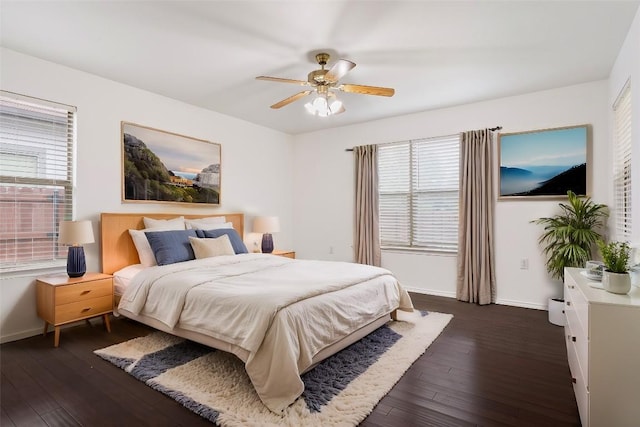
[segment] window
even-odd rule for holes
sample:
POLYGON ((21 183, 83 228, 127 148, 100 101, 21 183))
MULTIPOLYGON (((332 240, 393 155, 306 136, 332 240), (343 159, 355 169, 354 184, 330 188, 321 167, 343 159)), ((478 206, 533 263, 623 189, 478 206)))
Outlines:
POLYGON ((64 265, 66 261, 66 248, 57 244, 58 225, 61 220, 73 219, 73 152, 75 133, 75 108, 8 92, 0 91, 0 272, 17 271, 64 265))
POLYGON ((445 252, 457 252, 459 185, 459 135, 439 137, 378 146, 380 223, 381 243, 383 248, 411 248, 445 252))
POLYGON ((614 177, 614 216, 616 239, 622 241, 630 241, 632 237, 631 232, 631 199, 632 195, 631 188, 631 119, 632 115, 631 104, 631 94, 630 85, 627 83, 618 98, 614 106, 614 165, 613 169, 614 177))

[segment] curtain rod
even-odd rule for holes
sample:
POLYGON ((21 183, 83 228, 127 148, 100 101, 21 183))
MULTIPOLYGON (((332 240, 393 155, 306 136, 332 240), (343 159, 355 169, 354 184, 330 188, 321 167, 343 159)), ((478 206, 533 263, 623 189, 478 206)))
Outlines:
MULTIPOLYGON (((496 126, 492 128, 487 129, 493 132, 494 131, 501 130, 502 128, 502 126, 496 126)), ((348 148, 344 150, 347 152, 351 152, 355 150, 352 148, 348 148)))

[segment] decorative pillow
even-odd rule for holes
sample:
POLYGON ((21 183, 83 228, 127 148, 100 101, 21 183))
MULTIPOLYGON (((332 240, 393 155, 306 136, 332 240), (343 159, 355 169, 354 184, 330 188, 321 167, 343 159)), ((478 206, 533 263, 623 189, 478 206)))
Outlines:
POLYGON ((189 237, 189 240, 195 255, 196 259, 220 256, 225 255, 235 255, 235 252, 231 243, 228 235, 223 235, 217 238, 205 238, 189 237))
POLYGON ((152 228, 164 230, 185 230, 185 221, 183 216, 174 218, 165 220, 143 217, 143 221, 146 228, 152 228))
POLYGON ((225 223, 226 219, 223 215, 218 217, 212 217, 193 219, 185 219, 185 223, 186 229, 211 229, 218 228, 217 226, 221 224, 225 223))
POLYGON ((169 231, 150 231, 144 232, 147 238, 155 256, 156 261, 158 265, 166 265, 195 259, 195 255, 189 241, 189 236, 196 237, 196 230, 171 230, 169 231))
POLYGON ((213 238, 217 238, 223 235, 228 235, 229 239, 234 250, 235 254, 249 253, 245 245, 240 236, 236 230, 232 228, 217 228, 219 229, 205 230, 197 230, 198 233, 198 237, 213 238))

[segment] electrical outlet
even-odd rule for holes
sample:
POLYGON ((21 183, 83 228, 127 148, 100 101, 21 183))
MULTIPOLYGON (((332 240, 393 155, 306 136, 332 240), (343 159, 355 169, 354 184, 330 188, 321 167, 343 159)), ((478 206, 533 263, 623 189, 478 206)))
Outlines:
POLYGON ((520 261, 520 269, 527 270, 529 267, 529 262, 528 258, 522 258, 520 261))

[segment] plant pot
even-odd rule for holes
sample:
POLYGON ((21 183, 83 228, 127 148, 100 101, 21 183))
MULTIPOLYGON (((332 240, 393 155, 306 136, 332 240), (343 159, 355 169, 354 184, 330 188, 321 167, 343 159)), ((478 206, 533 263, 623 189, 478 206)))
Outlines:
POLYGON ((548 314, 549 322, 555 325, 560 326, 565 326, 564 301, 563 299, 555 298, 550 298, 548 301, 548 314))
POLYGON ((629 273, 616 273, 605 270, 603 273, 602 284, 604 289, 609 292, 617 294, 626 294, 630 291, 631 285, 631 279, 629 273))

